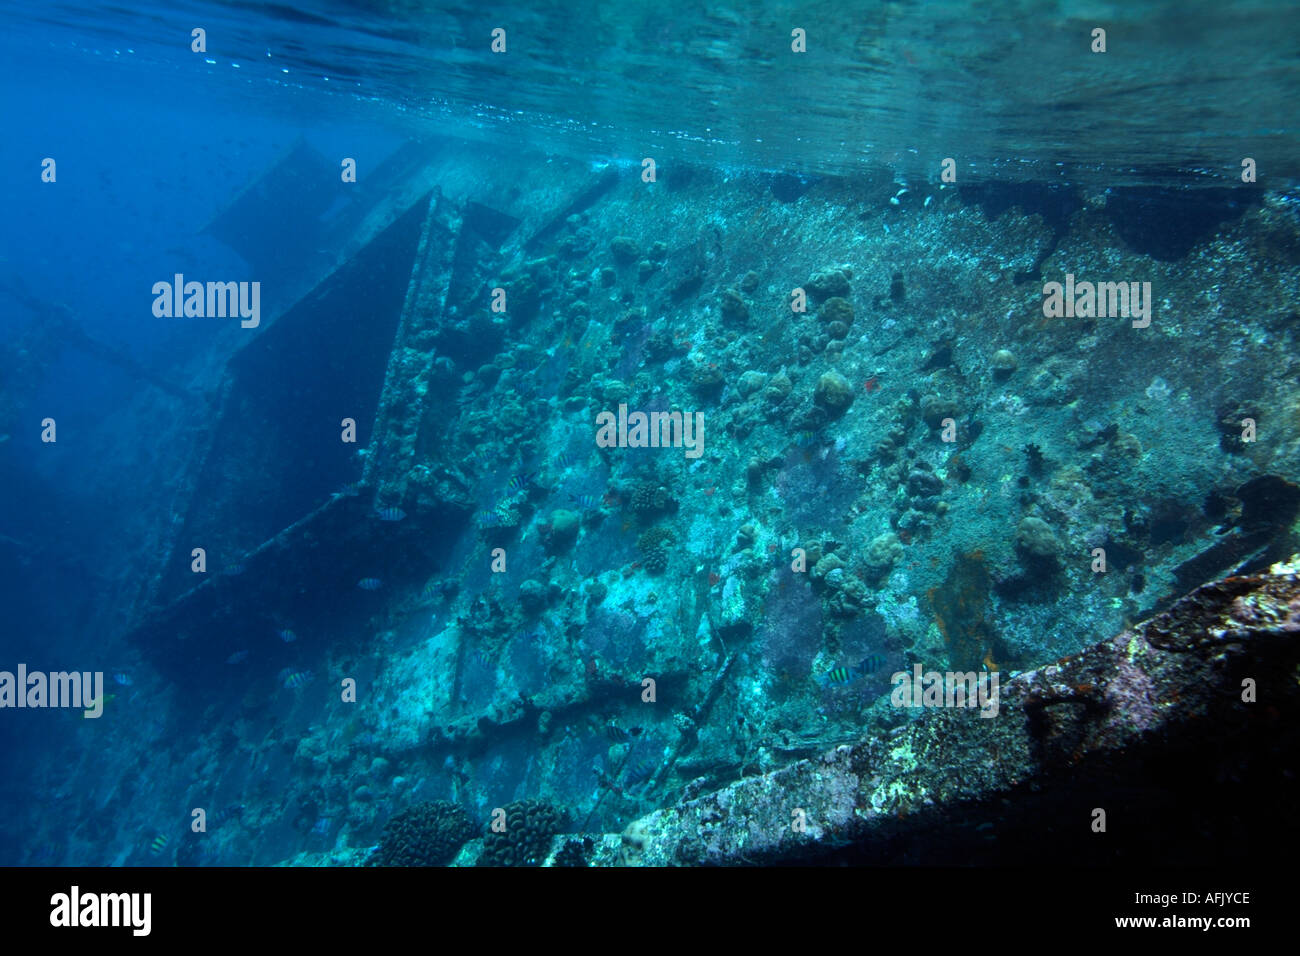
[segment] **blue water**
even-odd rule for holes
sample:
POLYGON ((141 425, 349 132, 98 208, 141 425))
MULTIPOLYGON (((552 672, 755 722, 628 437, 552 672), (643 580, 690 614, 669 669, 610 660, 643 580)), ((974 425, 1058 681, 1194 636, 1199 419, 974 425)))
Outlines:
MULTIPOLYGON (((538 699, 585 669, 635 672, 678 635, 694 642, 701 597, 737 570, 736 527, 758 522, 755 550, 786 553, 814 530, 864 546, 887 529, 888 497, 871 498, 854 463, 874 445, 795 440, 803 424, 764 445, 709 432, 731 461, 759 456, 788 528, 741 495, 746 484, 681 470, 696 494, 671 523, 674 547, 692 554, 661 578, 645 575, 647 520, 620 503, 589 507, 565 592, 617 571, 609 601, 586 617, 554 600, 525 626, 513 591, 471 644, 447 635, 498 587, 479 560, 497 543, 510 550, 509 588, 533 576, 553 552, 554 513, 582 496, 624 495, 646 469, 587 456, 560 482, 550 464, 574 428, 562 422, 564 373, 632 382, 654 334, 696 336, 704 310, 640 317, 621 333, 635 347, 584 367, 579 353, 603 348, 624 304, 594 307, 588 321, 571 306, 598 283, 612 231, 556 274, 583 292, 549 299, 516 362, 537 377, 513 380, 486 406, 502 415, 504 434, 452 452, 426 430, 413 455, 431 466, 454 464, 472 479, 470 512, 424 564, 400 560, 349 575, 383 582, 344 594, 352 610, 311 632, 301 593, 216 646, 193 651, 133 639, 140 622, 187 590, 191 480, 242 488, 202 528, 235 530, 213 573, 328 501, 331 489, 360 478, 365 461, 321 456, 345 412, 310 391, 356 351, 302 334, 292 349, 254 359, 247 419, 331 433, 303 439, 286 470, 275 439, 227 462, 204 457, 241 339, 235 322, 154 318, 149 287, 178 273, 297 289, 288 306, 327 276, 334 249, 311 249, 311 267, 252 260, 206 228, 293 149, 358 160, 360 180, 416 150, 453 203, 473 194, 476 175, 512 210, 554 211, 537 178, 517 197, 492 176, 524 156, 531 169, 553 161, 559 191, 609 168, 634 181, 648 154, 669 174, 689 164, 722 196, 755 189, 754 217, 785 209, 754 256, 858 216, 865 245, 890 243, 942 204, 938 160, 955 155, 962 185, 1006 185, 1023 210, 1034 206, 1022 184, 1071 188, 1097 209, 1116 188, 1233 188, 1248 155, 1292 229, 1300 169, 1294 4, 1258 3, 1185 11, 1180 5, 1051 3, 822 5, 780 2, 746 5, 547 3, 484 10, 473 4, 221 4, 190 2, 123 9, 68 3, 0 5, 0 210, 0 668, 101 670, 112 699, 98 722, 74 712, 0 710, 0 865, 261 865, 335 851, 358 863, 393 815, 426 798, 462 803, 480 827, 494 806, 539 795, 569 804, 569 827, 613 831, 679 795, 695 774, 714 786, 785 760, 766 737, 743 754, 656 779, 653 768, 677 759, 672 717, 639 718, 618 701, 594 701, 572 725, 424 762, 410 755, 433 723, 472 722, 517 695, 538 699), (355 676, 386 714, 351 724, 325 677, 355 676), (543 474, 504 529, 491 517, 513 468, 543 474), (224 820, 207 843, 185 838, 191 808, 248 807, 224 820), (768 195, 772 182, 814 189, 820 220, 768 195), (589 739, 609 724, 646 729, 634 742, 589 739), (872 533, 850 531, 852 507, 879 509, 872 533), (319 409, 329 427, 283 419, 289 409, 319 409), (1108 53, 1086 53, 1096 23, 1108 28, 1108 53), (157 378, 190 394, 172 406, 158 396, 157 378), (907 220, 893 219, 888 197, 907 189, 907 220), (507 54, 487 51, 495 26, 507 27, 507 54), (808 30, 808 54, 790 53, 793 27, 808 30), (430 718, 416 701, 432 695, 450 708, 430 718), (193 27, 207 29, 206 52, 189 49, 193 27), (45 157, 57 160, 57 183, 40 181, 45 157), (57 420, 57 443, 41 441, 45 417, 57 420), (293 793, 291 810, 269 809, 279 791, 293 793), (525 416, 529 428, 510 433, 511 412, 525 416), (276 673, 313 672, 291 687, 276 673)), ((867 678, 828 691, 809 674, 876 654, 900 666, 921 652, 900 642, 928 588, 945 585, 937 556, 912 579, 884 579, 879 607, 824 644, 815 633, 836 618, 798 583, 758 601, 747 675, 723 699, 799 700, 811 752, 842 740, 884 685, 867 678), (809 727, 830 715, 840 729, 817 738, 809 727)), ((996 648, 1025 669, 1079 647, 1042 637, 1055 613, 1048 606, 1008 611, 1006 633, 1040 633, 996 648)), ((1210 455, 1191 455, 1163 495, 1197 509, 1215 481, 1210 455)), ((499 352, 472 332, 439 388, 451 393, 499 352)), ((1101 639, 1150 601, 1111 605, 1073 640, 1101 639)), ((513 233, 489 278, 557 250, 559 237, 522 252, 513 233)), ((929 390, 928 380, 901 381, 885 357, 878 365, 890 402, 929 390)), ((685 381, 684 351, 671 351, 638 388, 685 381)), ((1161 555, 1163 574, 1193 553, 1199 524, 1169 516, 1184 552, 1161 555)), ((722 228, 741 223, 689 191, 695 209, 671 215, 722 228)), ((1277 310, 1294 309, 1296 259, 1278 257, 1277 310)), ((798 254, 800 269, 848 261, 844 247, 798 254)), ((860 317, 889 297, 888 279, 870 295, 854 279, 860 317)), ((944 538, 955 556, 982 544, 968 526, 944 538)), ((326 234, 335 182, 304 232, 326 234)), ((379 503, 370 487, 356 522, 370 529, 379 503)), ((410 261, 382 281, 401 300, 410 261)), ((1257 467, 1295 480, 1293 457, 1257 467)), ((1013 479, 985 473, 995 503, 1013 479)), ((874 380, 854 383, 858 403, 874 402, 874 380)), ((1068 483, 1051 491, 1071 523, 1068 483)), ((727 365, 727 397, 748 365, 727 365)), ((1133 401, 1087 382, 1114 407, 1133 401)), ((266 222, 294 216, 269 201, 266 222)), ((372 440, 372 416, 360 422, 362 448, 372 440)), ((385 361, 392 336, 369 341, 385 361)), ((975 215, 951 202, 942 216, 975 215)), ((1143 369, 1136 396, 1158 372, 1143 369)))

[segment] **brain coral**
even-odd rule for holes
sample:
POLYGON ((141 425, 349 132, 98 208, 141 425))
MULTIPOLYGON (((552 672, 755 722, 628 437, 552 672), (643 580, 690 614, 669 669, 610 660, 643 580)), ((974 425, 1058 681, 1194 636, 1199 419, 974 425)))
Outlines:
POLYGON ((505 805, 505 830, 498 833, 489 829, 484 838, 484 849, 479 861, 479 866, 531 866, 540 864, 548 851, 552 838, 563 827, 563 813, 550 803, 534 799, 529 799, 505 805))
POLYGON ((366 864, 376 866, 441 866, 449 862, 466 840, 473 836, 473 826, 468 815, 460 806, 444 801, 432 801, 418 804, 396 815, 385 825, 380 843, 366 864))

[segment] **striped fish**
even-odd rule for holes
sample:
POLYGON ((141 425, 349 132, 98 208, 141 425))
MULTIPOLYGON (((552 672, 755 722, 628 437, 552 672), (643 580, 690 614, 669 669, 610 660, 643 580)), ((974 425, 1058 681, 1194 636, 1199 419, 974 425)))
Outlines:
POLYGON ((161 854, 166 847, 169 839, 164 835, 160 833, 150 842, 150 853, 155 856, 161 854))
POLYGON ((886 666, 886 658, 881 654, 873 652, 851 667, 839 666, 833 668, 828 672, 815 678, 824 688, 831 685, 846 685, 860 678, 877 672, 886 666))
POLYGON ((536 472, 518 473, 511 477, 506 485, 506 490, 508 494, 514 494, 524 490, 530 485, 537 473, 536 472))
POLYGON ((399 507, 390 507, 379 510, 377 514, 381 520, 390 522, 401 521, 406 517, 406 513, 399 507))
POLYGON ((857 675, 854 669, 841 666, 837 666, 819 678, 820 682, 825 686, 830 684, 841 685, 847 684, 854 680, 857 675))
POLYGON ((314 676, 310 670, 294 671, 288 667, 280 672, 279 679, 281 686, 287 689, 296 690, 304 687, 311 682, 314 676))
POLYGON ((575 495, 570 493, 569 497, 572 502, 585 510, 598 510, 602 505, 602 501, 594 496, 587 494, 575 495))
POLYGON ((632 766, 626 773, 624 777, 624 787, 634 787, 651 779, 657 770, 657 766, 653 762, 646 761, 632 766))
POLYGON ((887 663, 885 656, 879 653, 872 653, 860 661, 855 667, 858 674, 864 676, 868 674, 876 673, 885 667, 887 663))
POLYGON ((382 581, 374 577, 367 577, 359 580, 357 583, 358 588, 369 591, 374 591, 382 588, 382 581))

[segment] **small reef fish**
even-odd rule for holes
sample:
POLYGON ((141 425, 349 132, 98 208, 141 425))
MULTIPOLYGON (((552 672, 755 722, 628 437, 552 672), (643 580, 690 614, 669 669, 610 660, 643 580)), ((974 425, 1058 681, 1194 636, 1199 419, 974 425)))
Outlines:
POLYGON ((292 629, 285 628, 277 631, 277 636, 285 643, 293 643, 299 638, 292 629))
POLYGON ((285 668, 277 675, 280 685, 286 689, 296 690, 304 687, 312 681, 314 676, 310 670, 295 671, 291 668, 285 668))
POLYGON ((629 741, 634 737, 639 736, 642 731, 641 727, 633 727, 629 729, 620 728, 616 723, 611 723, 606 726, 606 735, 610 740, 621 743, 629 741))
POLYGON ((331 820, 327 817, 320 817, 311 828, 311 834, 318 836, 327 836, 330 829, 331 820))
POLYGON ((360 495, 362 487, 361 482, 349 482, 341 487, 334 495, 334 497, 356 497, 360 495))
POLYGON ((243 662, 248 659, 250 651, 246 649, 242 649, 231 654, 224 662, 228 665, 235 665, 243 662))
POLYGON ((808 447, 820 441, 817 434, 808 430, 804 430, 796 433, 794 440, 795 445, 799 447, 808 447))
POLYGON ((839 666, 816 678, 817 682, 824 687, 832 685, 846 685, 860 678, 879 671, 886 663, 883 655, 876 653, 869 655, 851 667, 839 666))
POLYGON ((568 496, 570 500, 585 510, 594 510, 599 509, 602 505, 602 501, 594 496, 587 494, 575 495, 571 494, 568 496))
POLYGON ((406 517, 406 513, 399 507, 390 507, 379 510, 377 514, 380 520, 391 522, 401 521, 406 517))
POLYGON ((374 577, 367 577, 361 579, 357 582, 357 586, 363 590, 372 591, 379 590, 382 586, 382 581, 374 577))
POLYGON ((113 680, 118 684, 125 687, 132 686, 134 682, 130 675, 123 672, 113 673, 113 680))
POLYGON ((503 525, 504 521, 501 515, 495 511, 481 511, 476 514, 475 518, 476 522, 480 528, 498 527, 503 525))
POLYGON ((164 834, 159 834, 150 842, 150 853, 155 856, 161 854, 168 844, 168 839, 164 834))
POLYGON ((857 676, 853 669, 840 666, 834 668, 822 676, 823 682, 831 684, 846 684, 850 682, 857 676))
POLYGON ((648 761, 636 764, 627 771, 624 777, 624 787, 634 787, 649 780, 654 774, 657 768, 654 763, 648 761))
POLYGON ((532 482, 537 473, 534 472, 516 474, 510 478, 506 485, 506 491, 510 494, 514 494, 527 488, 532 482))
POLYGON ((860 674, 864 674, 876 673, 885 667, 887 663, 885 656, 879 653, 873 653, 864 658, 858 663, 857 668, 860 674))

